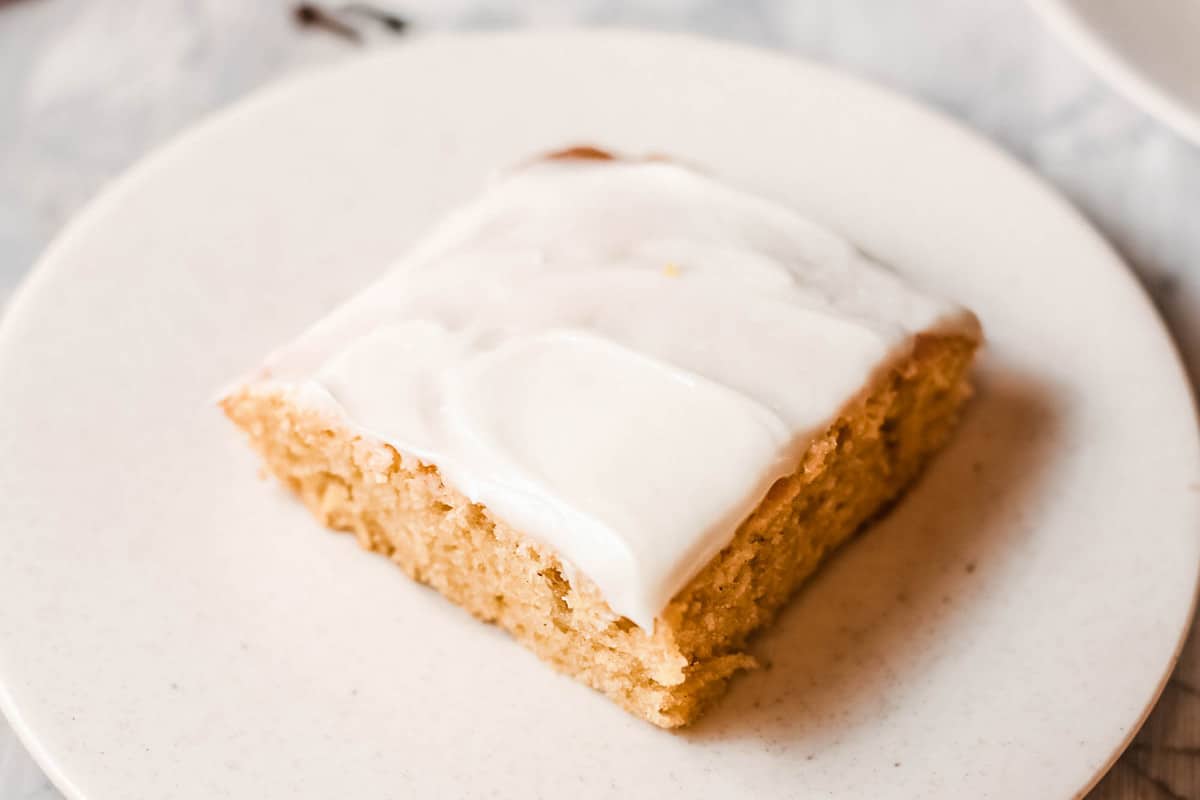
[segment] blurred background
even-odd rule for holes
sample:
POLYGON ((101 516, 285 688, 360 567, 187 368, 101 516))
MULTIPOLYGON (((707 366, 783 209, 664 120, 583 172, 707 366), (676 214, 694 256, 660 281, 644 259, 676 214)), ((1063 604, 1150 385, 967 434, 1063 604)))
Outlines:
MULTIPOLYGON (((1195 382, 1200 373, 1200 149, 1142 111, 1082 62, 1023 0, 903 0, 639 0, 381 0, 350 10, 338 3, 304 4, 275 0, 0 0, 0 309, 52 237, 105 182, 193 121, 270 81, 418 37, 446 32, 525 26, 607 25, 693 32, 779 50, 830 64, 917 97, 981 132, 1058 187, 1122 252, 1169 323, 1195 382)), ((1194 637, 1150 722, 1106 780, 1089 796, 1094 800, 1200 798, 1200 656, 1194 637)), ((0 718, 0 799, 55 800, 59 798, 0 718)), ((1133 14, 1161 2, 1112 0, 1133 14)), ((1200 52, 1200 29, 1190 39, 1200 52)))

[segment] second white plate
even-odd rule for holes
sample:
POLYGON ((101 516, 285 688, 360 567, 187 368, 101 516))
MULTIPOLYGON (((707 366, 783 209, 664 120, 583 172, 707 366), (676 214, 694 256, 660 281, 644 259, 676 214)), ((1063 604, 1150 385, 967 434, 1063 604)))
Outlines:
POLYGON ((1102 77, 1143 110, 1200 146, 1200 3, 1179 0, 1030 0, 1053 31, 1102 77))
POLYGON ((579 33, 428 39, 275 89, 205 124, 125 176, 58 239, 0 325, 0 703, 40 763, 71 798, 354 797, 815 797, 1070 798, 1090 785, 1133 733, 1166 679, 1189 616, 1199 561, 1196 428, 1187 385, 1159 319, 1112 250, 1053 192, 984 142, 905 100, 824 69, 733 46, 647 34, 579 33), (670 152, 809 211, 905 272, 977 309, 990 336, 976 398, 958 438, 897 511, 839 555, 758 644, 773 668, 744 677, 710 716, 680 735, 651 728, 565 678, 344 537, 325 533, 283 492, 257 481, 249 452, 210 402, 215 391, 380 271, 422 228, 481 184, 489 170, 546 149, 581 140, 635 152, 670 152))

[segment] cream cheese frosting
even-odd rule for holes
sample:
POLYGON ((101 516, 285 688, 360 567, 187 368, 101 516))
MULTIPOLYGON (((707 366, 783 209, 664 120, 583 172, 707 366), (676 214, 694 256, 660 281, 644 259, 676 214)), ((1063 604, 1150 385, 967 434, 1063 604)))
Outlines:
POLYGON ((567 566, 589 577, 614 611, 648 630, 670 599, 724 546, 774 481, 794 471, 805 448, 880 369, 909 350, 915 332, 943 329, 978 336, 975 317, 958 306, 912 288, 842 239, 788 209, 673 162, 562 159, 541 161, 499 176, 478 199, 454 213, 372 285, 267 360, 267 379, 342 415, 355 429, 438 468, 444 480, 499 520, 554 549, 567 566))

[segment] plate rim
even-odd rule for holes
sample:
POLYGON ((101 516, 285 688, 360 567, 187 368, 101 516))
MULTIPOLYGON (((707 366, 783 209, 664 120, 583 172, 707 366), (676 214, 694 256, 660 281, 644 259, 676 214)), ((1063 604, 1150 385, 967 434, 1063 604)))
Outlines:
MULTIPOLYGON (((314 79, 359 69, 365 62, 390 59, 414 48, 458 47, 491 40, 526 40, 619 39, 672 40, 684 47, 727 51, 737 57, 772 61, 784 68, 807 70, 907 109, 928 123, 970 141, 980 154, 995 162, 1020 181, 1026 191, 1037 192, 1075 223, 1077 236, 1086 236, 1110 257, 1105 268, 1117 273, 1131 302, 1140 304, 1147 324, 1155 326, 1155 338, 1166 348, 1164 366, 1175 373, 1173 380, 1182 389, 1191 413, 1188 427, 1195 450, 1200 453, 1200 414, 1196 393, 1174 337, 1146 289, 1112 243, 1054 184, 979 130, 916 97, 805 55, 687 31, 664 31, 618 26, 432 32, 398 46, 380 48, 336 62, 303 67, 266 82, 223 106, 208 111, 146 151, 96 192, 54 235, 0 309, 0 354, 6 350, 22 320, 63 269, 61 255, 146 175, 162 167, 212 131, 228 125, 242 115, 301 90, 314 79)), ((1083 798, 1102 780, 1127 749, 1157 705, 1175 669, 1189 637, 1200 600, 1200 560, 1193 567, 1190 604, 1170 658, 1154 690, 1136 720, 1125 730, 1124 738, 1075 798, 1083 798)), ((39 768, 68 800, 90 800, 72 780, 21 713, 20 704, 0 674, 0 711, 39 768)), ((1035 7, 1061 7, 1059 0, 1028 0, 1035 7)), ((1200 504, 1194 504, 1196 522, 1200 524, 1200 504)))

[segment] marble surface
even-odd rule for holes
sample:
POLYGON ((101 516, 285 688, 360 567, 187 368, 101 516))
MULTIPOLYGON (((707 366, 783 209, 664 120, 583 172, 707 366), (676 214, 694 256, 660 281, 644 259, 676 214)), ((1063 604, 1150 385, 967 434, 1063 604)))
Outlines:
MULTIPOLYGON (((526 0, 408 0, 392 4, 413 23, 411 32, 531 25, 604 24, 693 31, 792 52, 829 63, 919 97, 979 130, 1062 189, 1124 253, 1169 323, 1193 377, 1200 375, 1200 152, 1124 101, 1083 67, 1015 0, 873 2, 869 0, 745 0, 736 4, 704 0, 526 0)), ((361 46, 320 31, 299 31, 292 20, 290 3, 272 0, 19 0, 0 4, 0 304, 5 300, 55 233, 108 179, 193 120, 284 74, 358 55, 365 48, 404 45, 380 29, 367 29, 361 46)), ((1162 700, 1129 750, 1090 798, 1200 798, 1200 644, 1194 636, 1162 700)), ((0 719, 0 797, 15 800, 49 800, 60 798, 0 719)))

